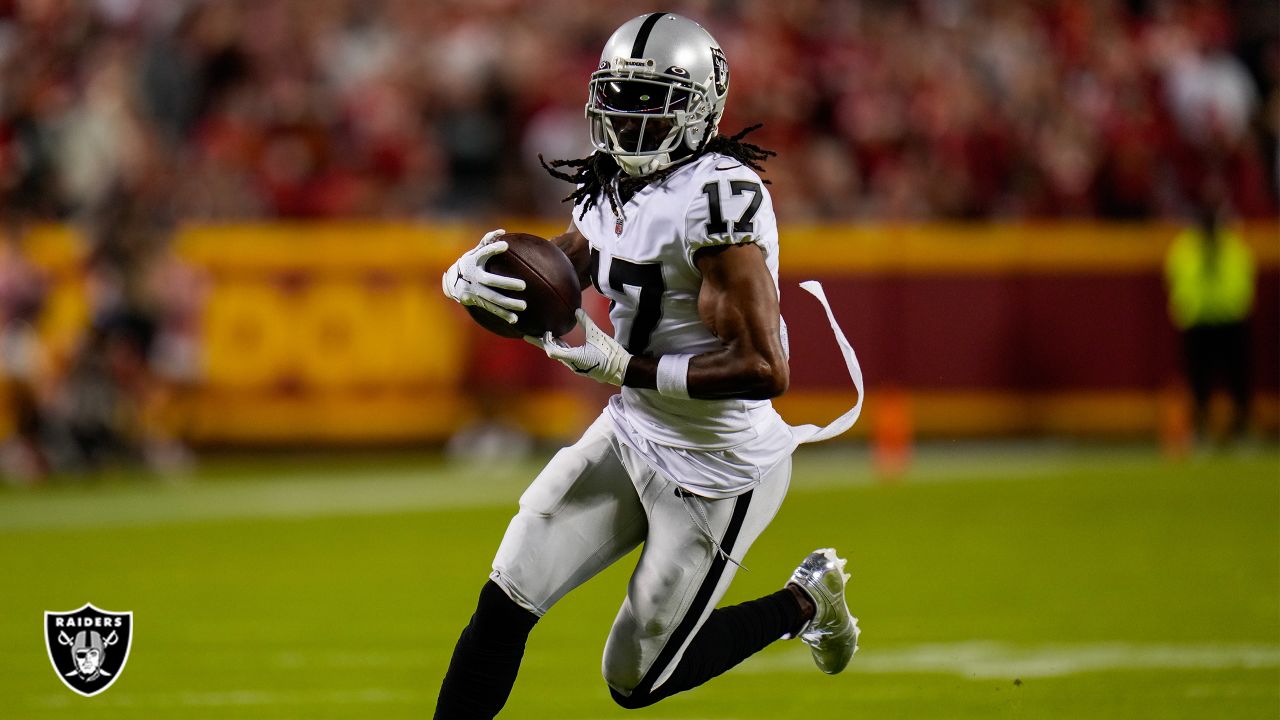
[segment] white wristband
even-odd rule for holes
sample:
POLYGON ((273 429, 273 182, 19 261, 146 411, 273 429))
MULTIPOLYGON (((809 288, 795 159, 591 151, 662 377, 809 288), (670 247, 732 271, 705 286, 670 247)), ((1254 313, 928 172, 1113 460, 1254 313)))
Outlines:
POLYGON ((664 396, 685 399, 690 399, 687 383, 688 367, 693 354, 666 354, 659 359, 656 372, 656 385, 658 393, 664 396))

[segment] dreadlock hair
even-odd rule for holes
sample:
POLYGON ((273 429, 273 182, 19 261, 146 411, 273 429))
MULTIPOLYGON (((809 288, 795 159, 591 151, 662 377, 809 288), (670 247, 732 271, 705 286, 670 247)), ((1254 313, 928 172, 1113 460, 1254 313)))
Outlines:
POLYGON ((660 183, 690 160, 712 152, 727 156, 758 172, 765 172, 762 163, 777 153, 742 140, 749 134, 763 126, 757 123, 729 137, 717 135, 703 142, 701 147, 687 158, 662 170, 640 177, 633 177, 620 172, 620 167, 611 155, 598 150, 585 158, 570 160, 554 160, 549 163, 539 154, 539 160, 543 168, 555 178, 575 184, 577 188, 562 202, 583 203, 580 218, 597 205, 602 194, 606 197, 615 215, 624 217, 623 206, 628 199, 641 189, 651 184, 660 183), (571 173, 560 168, 572 168, 571 173))

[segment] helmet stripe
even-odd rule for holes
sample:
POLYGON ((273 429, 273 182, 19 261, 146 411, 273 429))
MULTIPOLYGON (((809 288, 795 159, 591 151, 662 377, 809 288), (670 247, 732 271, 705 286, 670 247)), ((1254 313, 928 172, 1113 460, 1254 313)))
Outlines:
POLYGON ((633 45, 631 53, 631 58, 641 58, 650 35, 654 27, 660 18, 669 13, 659 12, 650 14, 645 20, 640 28, 633 45))

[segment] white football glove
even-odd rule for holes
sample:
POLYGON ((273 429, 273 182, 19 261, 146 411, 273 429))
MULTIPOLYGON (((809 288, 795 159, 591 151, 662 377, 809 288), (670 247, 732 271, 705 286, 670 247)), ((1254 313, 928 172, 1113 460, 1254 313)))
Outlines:
POLYGON ((541 338, 526 336, 526 341, 544 350, 548 356, 561 362, 575 372, 601 382, 621 387, 631 356, 612 336, 597 327, 585 310, 579 309, 576 313, 578 325, 585 329, 585 344, 577 347, 567 345, 548 332, 541 338))
POLYGON ((513 324, 518 320, 517 313, 526 309, 527 303, 523 300, 504 294, 498 290, 524 291, 526 281, 484 271, 484 266, 488 259, 507 250, 507 243, 496 239, 506 233, 502 228, 486 233, 477 246, 463 254, 445 273, 442 279, 443 291, 447 296, 465 306, 477 306, 513 324))

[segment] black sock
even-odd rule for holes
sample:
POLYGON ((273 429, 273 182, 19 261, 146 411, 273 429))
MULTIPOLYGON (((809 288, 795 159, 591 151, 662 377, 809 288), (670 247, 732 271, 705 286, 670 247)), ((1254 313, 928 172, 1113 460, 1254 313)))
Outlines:
POLYGON ((791 591, 785 588, 770 595, 740 604, 714 610, 689 644, 679 664, 668 680, 655 690, 648 687, 648 678, 627 697, 611 690, 616 703, 627 708, 645 707, 671 695, 696 687, 725 672, 773 642, 801 627, 803 618, 799 602, 791 591))
POLYGON ((501 588, 489 580, 482 589, 475 613, 459 638, 441 688, 434 716, 435 720, 489 720, 497 715, 508 698, 516 678, 528 635, 539 618, 510 599, 501 588))

